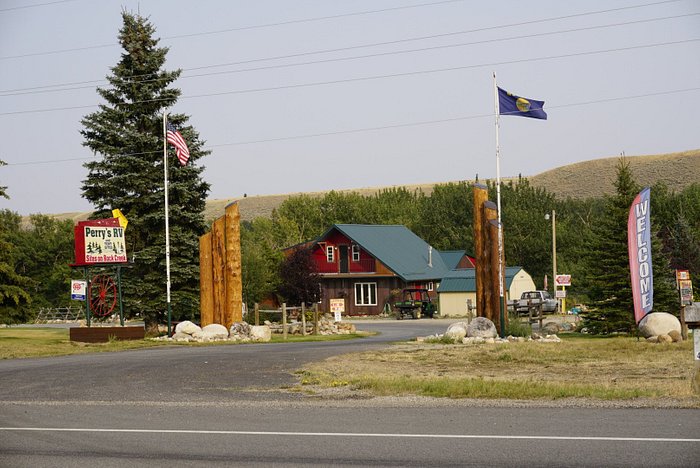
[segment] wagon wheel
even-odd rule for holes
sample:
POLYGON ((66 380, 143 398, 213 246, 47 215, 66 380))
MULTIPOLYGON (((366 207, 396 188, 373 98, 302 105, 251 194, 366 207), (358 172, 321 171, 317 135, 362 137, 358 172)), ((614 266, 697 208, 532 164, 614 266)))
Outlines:
POLYGON ((90 310, 92 314, 98 317, 104 317, 109 315, 115 307, 117 300, 117 290, 115 282, 111 276, 105 275, 97 275, 92 278, 88 291, 88 299, 90 303, 90 310))

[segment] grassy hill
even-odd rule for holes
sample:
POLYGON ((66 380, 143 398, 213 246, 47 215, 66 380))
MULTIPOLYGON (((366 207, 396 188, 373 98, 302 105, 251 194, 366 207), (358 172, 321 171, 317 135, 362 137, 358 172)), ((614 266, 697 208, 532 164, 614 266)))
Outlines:
MULTIPOLYGON (((526 176, 533 186, 545 188, 559 197, 585 198, 614 193, 615 167, 619 157, 611 157, 582 162, 559 167, 533 176, 526 176)), ((643 185, 652 185, 657 182, 664 181, 673 189, 680 190, 693 183, 700 182, 700 149, 671 154, 627 157, 636 180, 643 185)), ((274 209, 289 197, 300 193, 264 195, 246 197, 208 200, 205 209, 205 218, 210 221, 223 215, 225 206, 238 200, 242 219, 251 220, 257 217, 269 217, 274 209)), ((89 212, 72 212, 56 215, 59 219, 86 220, 89 212)), ((392 186, 344 190, 340 192, 354 192, 364 195, 370 195, 392 186)), ((434 183, 404 186, 409 190, 420 190, 427 194, 431 194, 434 183)), ((307 192, 306 195, 321 196, 327 192, 307 192)))

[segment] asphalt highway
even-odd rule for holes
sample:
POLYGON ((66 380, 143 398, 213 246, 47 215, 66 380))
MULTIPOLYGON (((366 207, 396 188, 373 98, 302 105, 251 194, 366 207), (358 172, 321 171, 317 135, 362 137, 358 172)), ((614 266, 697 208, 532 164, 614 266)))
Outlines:
POLYGON ((195 348, 171 347, 117 353, 0 361, 0 467, 147 466, 630 466, 700 466, 700 410, 545 407, 502 405, 496 403, 402 398, 335 400, 289 392, 283 388, 297 382, 293 371, 306 362, 341 353, 386 346, 388 342, 445 331, 448 322, 440 320, 362 323, 358 328, 382 332, 379 336, 344 342, 245 345, 195 348))

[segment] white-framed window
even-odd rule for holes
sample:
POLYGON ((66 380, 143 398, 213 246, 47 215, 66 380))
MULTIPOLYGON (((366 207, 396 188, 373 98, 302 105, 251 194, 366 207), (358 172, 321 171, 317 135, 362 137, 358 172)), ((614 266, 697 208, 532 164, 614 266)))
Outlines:
POLYGON ((426 286, 426 289, 429 291, 433 291, 434 289, 434 283, 432 282, 428 282, 426 286))
POLYGON ((357 262, 361 261, 360 260, 360 249, 359 245, 355 244, 353 244, 352 247, 352 261, 357 262))
POLYGON ((355 306, 373 306, 377 305, 377 283, 355 283, 355 306))
POLYGON ((326 248, 326 252, 327 262, 332 263, 334 262, 334 247, 332 246, 327 246, 326 248))

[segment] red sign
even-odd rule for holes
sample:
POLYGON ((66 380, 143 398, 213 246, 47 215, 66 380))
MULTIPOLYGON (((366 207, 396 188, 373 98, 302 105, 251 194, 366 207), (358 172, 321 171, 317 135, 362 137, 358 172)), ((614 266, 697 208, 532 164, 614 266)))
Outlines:
POLYGON ((555 285, 558 286, 570 286, 571 284, 571 275, 559 274, 555 276, 555 285))
POLYGON ((127 263, 126 243, 123 229, 120 225, 118 218, 109 218, 107 219, 86 221, 80 222, 74 227, 75 251, 75 266, 85 266, 99 264, 127 263))

